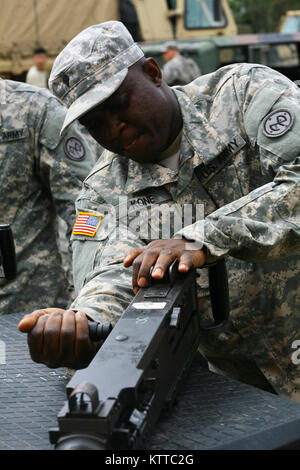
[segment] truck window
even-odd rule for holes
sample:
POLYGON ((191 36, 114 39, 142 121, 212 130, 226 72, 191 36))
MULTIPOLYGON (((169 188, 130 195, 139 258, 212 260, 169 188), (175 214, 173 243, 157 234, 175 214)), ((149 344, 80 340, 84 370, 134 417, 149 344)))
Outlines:
POLYGON ((299 32, 300 32, 300 16, 294 16, 292 17, 288 17, 283 25, 282 30, 281 28, 281 33, 288 34, 293 34, 299 32))
POLYGON ((271 45, 270 50, 270 66, 274 68, 277 67, 284 66, 288 67, 295 66, 299 66, 299 60, 297 48, 296 44, 290 43, 291 44, 271 45))
POLYGON ((196 29, 219 28, 226 27, 227 23, 226 17, 223 10, 221 16, 220 21, 215 21, 215 0, 185 0, 185 27, 188 29, 196 29))
POLYGON ((168 9, 174 9, 175 11, 177 4, 177 0, 166 0, 167 2, 168 9))

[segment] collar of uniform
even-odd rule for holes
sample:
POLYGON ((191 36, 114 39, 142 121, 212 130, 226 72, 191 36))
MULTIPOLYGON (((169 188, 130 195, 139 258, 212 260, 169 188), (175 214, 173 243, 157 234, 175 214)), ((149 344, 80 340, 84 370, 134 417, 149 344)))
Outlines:
POLYGON ((182 128, 179 133, 175 139, 169 147, 162 153, 159 161, 162 161, 176 154, 180 149, 181 142, 182 138, 182 128))
POLYGON ((140 191, 147 188, 152 187, 159 187, 171 182, 177 181, 178 176, 177 172, 165 167, 155 163, 140 164, 133 161, 134 160, 129 160, 128 167, 128 176, 126 184, 125 191, 127 194, 140 191))

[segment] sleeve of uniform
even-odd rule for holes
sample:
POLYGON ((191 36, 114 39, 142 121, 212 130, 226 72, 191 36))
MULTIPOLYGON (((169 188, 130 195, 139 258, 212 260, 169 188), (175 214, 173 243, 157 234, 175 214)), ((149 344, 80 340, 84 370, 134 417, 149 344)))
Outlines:
POLYGON ((208 261, 212 261, 214 257, 220 257, 228 254, 244 260, 256 262, 272 260, 299 252, 300 246, 300 90, 286 78, 267 68, 253 68, 250 74, 234 78, 232 85, 235 91, 235 97, 232 93, 232 99, 236 99, 241 114, 242 126, 245 130, 252 146, 257 148, 260 156, 261 171, 271 177, 269 183, 252 191, 247 195, 217 210, 201 221, 182 230, 175 235, 202 243, 208 249, 208 261))
POLYGON ((84 313, 94 320, 103 323, 108 321, 115 324, 133 298, 132 283, 132 270, 124 268, 123 263, 125 255, 131 248, 143 246, 143 241, 131 230, 127 226, 126 217, 123 222, 117 219, 114 208, 105 204, 98 194, 93 197, 85 198, 86 189, 84 188, 76 204, 78 213, 72 236, 73 264, 73 273, 75 285, 75 291, 78 295, 70 308, 84 313), (87 228, 81 225, 90 215, 96 226, 96 232, 87 233, 87 228))
POLYGON ((82 182, 91 170, 99 156, 101 148, 96 142, 79 123, 75 122, 63 137, 60 136, 60 132, 66 111, 64 106, 55 98, 50 97, 46 103, 44 112, 41 122, 40 131, 37 137, 39 139, 38 152, 36 159, 38 169, 38 173, 45 187, 49 191, 57 213, 67 223, 67 235, 70 237, 75 218, 75 201, 82 187, 82 182))

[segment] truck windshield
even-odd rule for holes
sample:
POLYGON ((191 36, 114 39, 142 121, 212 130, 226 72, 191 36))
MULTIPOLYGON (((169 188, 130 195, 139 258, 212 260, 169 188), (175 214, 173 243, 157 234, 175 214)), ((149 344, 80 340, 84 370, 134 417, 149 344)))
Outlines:
POLYGON ((300 32, 300 16, 294 16, 292 17, 288 17, 283 25, 282 30, 281 28, 281 33, 287 34, 291 34, 295 33, 300 32))
POLYGON ((215 28, 220 28, 225 27, 227 22, 225 15, 223 10, 221 16, 220 21, 216 21, 215 16, 215 12, 216 4, 215 0, 185 0, 185 25, 187 29, 215 28))

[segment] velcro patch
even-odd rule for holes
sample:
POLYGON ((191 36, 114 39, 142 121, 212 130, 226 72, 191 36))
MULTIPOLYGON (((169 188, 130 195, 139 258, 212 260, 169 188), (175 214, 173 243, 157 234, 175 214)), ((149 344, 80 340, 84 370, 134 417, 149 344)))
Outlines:
POLYGON ((64 149, 67 156, 71 159, 75 161, 82 161, 85 156, 85 151, 84 147, 82 143, 79 139, 74 137, 69 137, 66 141, 64 145, 64 149))
POLYGON ((85 212, 79 212, 76 221, 74 225, 72 235, 82 235, 92 237, 94 237, 98 230, 100 226, 103 216, 101 215, 97 215, 93 213, 85 212))
POLYGON ((286 109, 277 109, 266 116, 263 122, 263 132, 266 137, 272 138, 276 138, 281 136, 285 134, 290 130, 294 123, 294 114, 290 110, 286 109))

